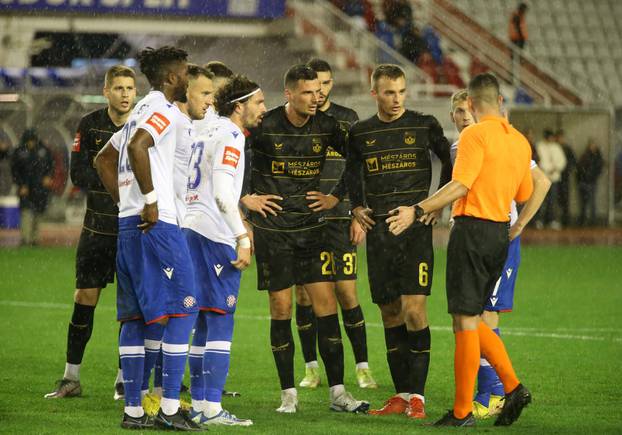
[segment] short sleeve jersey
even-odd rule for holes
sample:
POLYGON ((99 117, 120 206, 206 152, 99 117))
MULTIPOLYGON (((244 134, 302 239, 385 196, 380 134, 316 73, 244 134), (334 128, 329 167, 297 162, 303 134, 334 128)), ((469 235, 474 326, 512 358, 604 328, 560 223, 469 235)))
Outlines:
MULTIPOLYGON (((345 168, 345 156, 336 151, 330 146, 327 154, 326 161, 321 175, 320 184, 320 191, 325 194, 330 194, 338 183, 341 176, 345 168)), ((351 126, 359 119, 357 113, 351 109, 331 102, 330 106, 324 113, 333 117, 338 121, 341 128, 347 133, 351 126)), ((345 196, 335 207, 326 213, 326 219, 350 219, 350 202, 348 196, 345 196)))
POLYGON ((144 199, 131 167, 127 150, 128 145, 138 129, 142 129, 151 135, 154 145, 148 149, 153 185, 158 198, 159 219, 165 222, 176 225, 177 219, 173 178, 176 141, 176 129, 182 114, 176 106, 168 102, 162 92, 152 91, 137 103, 123 129, 113 135, 111 139, 112 146, 119 151, 118 176, 119 195, 120 197, 119 218, 140 215, 144 207, 144 199))
POLYGON ((270 230, 298 230, 316 227, 324 224, 324 214, 315 212, 308 207, 310 201, 305 198, 308 191, 320 191, 320 180, 329 147, 341 153, 345 148, 346 135, 335 118, 318 111, 315 115, 310 117, 304 125, 299 127, 295 126, 287 119, 285 106, 280 106, 265 113, 260 127, 251 130, 251 151, 252 157, 250 190, 257 194, 275 194, 284 198, 279 203, 282 208, 276 216, 268 215, 267 219, 254 212, 250 215, 253 225, 270 230))
POLYGON ((245 136, 238 126, 225 117, 219 117, 212 122, 209 128, 195 138, 189 167, 188 190, 186 196, 187 209, 185 218, 182 226, 193 230, 212 241, 229 245, 235 249, 236 245, 236 238, 222 217, 215 199, 213 177, 216 172, 223 172, 231 176, 231 184, 227 187, 232 189, 234 197, 240 199, 244 178, 245 154, 244 155, 245 136))
MULTIPOLYGON (((441 160, 449 158, 449 144, 438 121, 433 116, 408 110, 399 118, 391 122, 383 122, 375 115, 354 125, 350 130, 349 141, 349 151, 353 169, 357 171, 362 167, 362 175, 364 182, 365 200, 368 206, 373 210, 374 216, 382 217, 387 216, 390 210, 403 205, 412 205, 426 198, 430 189, 432 169, 430 151, 434 152, 441 160)), ((353 207, 361 205, 352 203, 353 207)))
POLYGON ((522 203, 531 197, 533 189, 531 174, 531 148, 525 137, 513 127, 503 117, 485 116, 479 122, 464 129, 461 134, 452 179, 461 183, 469 189, 466 195, 454 202, 452 216, 470 216, 498 222, 508 222, 512 199, 522 203))

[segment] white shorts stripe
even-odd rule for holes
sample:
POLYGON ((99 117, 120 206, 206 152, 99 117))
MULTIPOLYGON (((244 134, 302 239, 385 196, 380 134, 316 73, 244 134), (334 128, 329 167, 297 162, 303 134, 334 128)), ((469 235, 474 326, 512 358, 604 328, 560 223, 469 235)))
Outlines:
POLYGON ((144 342, 145 349, 148 351, 159 351, 160 349, 161 341, 159 340, 153 340, 145 339, 144 342))
POLYGON ((221 350, 230 351, 231 347, 231 342, 229 341, 208 341, 205 347, 206 351, 215 350, 221 350))
POLYGON ((188 351, 188 344, 172 344, 163 342, 162 345, 162 349, 164 352, 171 353, 187 353, 188 351))
POLYGON ((189 355, 191 356, 202 357, 204 353, 204 348, 200 346, 191 346, 190 349, 189 355))
POLYGON ((119 346, 119 353, 121 356, 128 355, 134 355, 138 354, 140 355, 144 355, 145 350, 144 346, 119 346))

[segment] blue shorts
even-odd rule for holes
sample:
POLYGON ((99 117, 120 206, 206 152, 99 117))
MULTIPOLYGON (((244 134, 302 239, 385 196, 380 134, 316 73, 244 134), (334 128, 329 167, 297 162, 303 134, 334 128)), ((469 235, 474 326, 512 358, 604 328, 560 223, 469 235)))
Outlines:
POLYGON ((145 234, 136 227, 142 220, 137 216, 119 218, 119 234, 117 244, 117 276, 118 280, 117 303, 117 320, 122 321, 142 318, 147 324, 169 317, 181 317, 198 311, 194 275, 187 244, 179 227, 160 221, 145 234))
POLYGON ((520 257, 520 236, 510 242, 508 250, 508 255, 504 265, 502 274, 496 283, 493 291, 491 295, 488 299, 484 307, 484 311, 505 312, 512 312, 514 295, 514 290, 521 258, 520 257))
POLYGON ((197 297, 200 310, 205 311, 211 311, 222 314, 228 313, 233 314, 237 306, 241 276, 241 272, 230 263, 237 258, 235 250, 229 245, 212 241, 192 230, 185 228, 184 230, 194 267, 197 286, 197 297))

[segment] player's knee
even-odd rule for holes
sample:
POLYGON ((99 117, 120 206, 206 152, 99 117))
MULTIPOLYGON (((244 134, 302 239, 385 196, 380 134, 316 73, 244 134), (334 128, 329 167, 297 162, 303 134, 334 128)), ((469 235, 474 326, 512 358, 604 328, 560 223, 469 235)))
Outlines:
POLYGON ((356 287, 354 285, 350 286, 343 286, 337 285, 336 290, 336 294, 339 304, 343 310, 348 310, 357 307, 359 303, 356 291, 356 287))
POLYGON ((385 328, 390 328, 398 326, 404 323, 401 307, 401 302, 398 298, 397 300, 390 303, 386 304, 379 305, 381 312, 382 321, 385 328))
POLYGON ((270 292, 270 308, 271 318, 275 320, 286 320, 291 318, 292 308, 292 303, 291 298, 283 297, 282 292, 270 292))
POLYGON ((75 302, 81 305, 96 306, 99 298, 100 293, 100 289, 93 288, 91 289, 76 289, 74 293, 74 302, 75 302))
POLYGON ((307 292, 304 287, 305 286, 300 286, 298 285, 295 287, 296 291, 296 303, 300 305, 307 306, 311 305, 313 303, 312 302, 307 292))

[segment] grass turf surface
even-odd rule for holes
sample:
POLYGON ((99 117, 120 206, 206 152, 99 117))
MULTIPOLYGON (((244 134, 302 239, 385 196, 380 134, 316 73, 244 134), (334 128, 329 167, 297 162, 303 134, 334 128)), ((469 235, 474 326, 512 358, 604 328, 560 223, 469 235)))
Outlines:
MULTIPOLYGON (((477 432, 502 431, 518 433, 622 433, 622 418, 620 396, 622 348, 622 286, 619 276, 622 247, 525 247, 518 279, 514 313, 502 316, 501 331, 520 379, 532 390, 534 401, 514 426, 506 429, 492 427, 492 420, 478 422, 477 432)), ((71 314, 74 279, 74 250, 62 248, 0 250, 0 295, 2 343, 0 354, 2 387, 0 391, 0 433, 124 433, 119 427, 123 404, 112 400, 117 361, 114 286, 104 290, 97 310, 93 335, 87 349, 81 371, 83 397, 63 400, 43 400, 63 372, 67 327, 71 314)), ((253 418, 254 426, 250 428, 215 428, 212 432, 294 433, 343 434, 420 432, 451 433, 456 431, 426 427, 403 416, 379 417, 337 414, 328 410, 328 393, 324 377, 322 386, 314 391, 299 389, 300 411, 293 415, 282 415, 273 411, 279 404, 279 386, 269 344, 268 304, 266 294, 255 290, 256 271, 252 268, 244 273, 232 352, 232 362, 227 389, 242 392, 239 398, 224 398, 224 407, 243 418, 253 418)), ((432 335, 432 361, 426 390, 427 422, 435 421, 451 406, 453 395, 453 340, 444 295, 445 251, 438 250, 432 292, 428 306, 432 335)), ((376 408, 393 393, 385 357, 384 339, 378 310, 370 301, 365 265, 362 260, 359 271, 359 294, 366 318, 370 365, 380 386, 379 390, 362 390, 355 386, 354 365, 350 344, 343 333, 346 359, 346 385, 355 397, 369 400, 376 408)), ((304 372, 304 364, 296 336, 296 380, 300 381, 304 372)))

